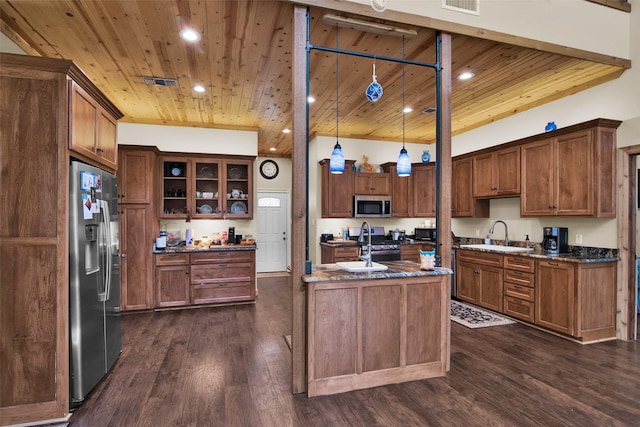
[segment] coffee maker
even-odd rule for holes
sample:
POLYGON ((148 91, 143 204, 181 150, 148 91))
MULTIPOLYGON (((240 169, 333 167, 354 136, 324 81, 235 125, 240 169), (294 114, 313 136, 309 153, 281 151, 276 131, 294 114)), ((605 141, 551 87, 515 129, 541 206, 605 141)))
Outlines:
POLYGON ((235 227, 229 227, 228 231, 227 240, 228 244, 235 244, 235 227))
POLYGON ((569 253, 568 234, 568 228, 562 227, 543 227, 543 235, 542 248, 546 253, 550 254, 569 253))

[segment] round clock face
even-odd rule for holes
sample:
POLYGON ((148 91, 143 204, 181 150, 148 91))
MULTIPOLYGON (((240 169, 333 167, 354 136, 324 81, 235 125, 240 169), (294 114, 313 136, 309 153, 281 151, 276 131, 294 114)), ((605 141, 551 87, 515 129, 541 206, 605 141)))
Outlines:
POLYGON ((266 179, 271 179, 275 178, 278 174, 279 168, 276 162, 272 160, 266 160, 261 163, 260 168, 260 172, 262 176, 266 179))

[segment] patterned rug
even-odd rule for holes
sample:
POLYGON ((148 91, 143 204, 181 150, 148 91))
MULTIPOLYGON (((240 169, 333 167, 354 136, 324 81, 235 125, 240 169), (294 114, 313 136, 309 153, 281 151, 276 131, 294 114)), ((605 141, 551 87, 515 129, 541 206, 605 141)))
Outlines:
POLYGON ((492 312, 484 310, 474 306, 468 305, 464 303, 451 300, 451 320, 469 328, 478 328, 505 325, 515 323, 515 321, 501 316, 492 312))

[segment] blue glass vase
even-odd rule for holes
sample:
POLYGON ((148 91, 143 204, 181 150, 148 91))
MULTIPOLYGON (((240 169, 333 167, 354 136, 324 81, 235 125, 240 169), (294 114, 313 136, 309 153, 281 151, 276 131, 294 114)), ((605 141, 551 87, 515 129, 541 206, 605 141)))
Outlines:
POLYGON ((553 131, 557 129, 557 125, 552 121, 553 122, 548 122, 545 128, 545 130, 546 132, 553 131))
POLYGON ((430 160, 430 155, 429 150, 424 150, 422 154, 422 162, 425 163, 429 162, 430 160))

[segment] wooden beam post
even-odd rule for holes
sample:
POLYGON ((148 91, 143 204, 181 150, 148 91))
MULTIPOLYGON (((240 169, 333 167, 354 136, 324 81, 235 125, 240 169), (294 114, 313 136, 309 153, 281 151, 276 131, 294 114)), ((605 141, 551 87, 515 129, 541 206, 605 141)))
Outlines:
POLYGON ((451 230, 451 210, 452 206, 451 189, 452 178, 451 121, 451 98, 452 86, 451 81, 452 75, 451 34, 441 34, 440 59, 441 70, 440 83, 440 92, 441 96, 439 117, 440 135, 437 157, 439 175, 437 179, 440 186, 439 190, 438 217, 437 229, 440 243, 440 251, 442 266, 451 268, 451 251, 452 247, 451 230))
POLYGON ((305 273, 307 238, 307 206, 308 176, 307 105, 307 54, 306 50, 307 24, 307 8, 302 6, 294 6, 293 27, 292 72, 293 114, 292 132, 293 136, 292 161, 292 223, 291 227, 292 241, 292 358, 292 390, 294 394, 306 392, 307 387, 306 376, 306 289, 300 277, 305 273))

